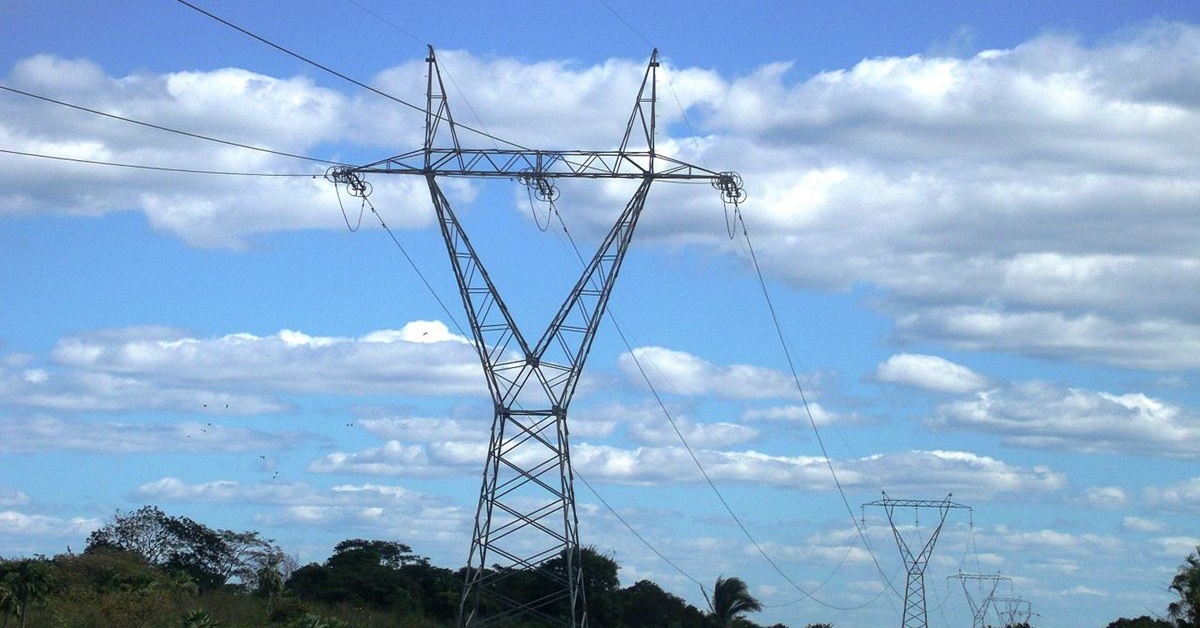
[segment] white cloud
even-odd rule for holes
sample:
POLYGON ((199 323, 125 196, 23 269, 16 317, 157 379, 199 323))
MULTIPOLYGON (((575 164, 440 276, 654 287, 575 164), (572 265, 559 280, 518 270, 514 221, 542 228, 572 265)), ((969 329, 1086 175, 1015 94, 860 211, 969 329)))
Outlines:
POLYGON ((1165 530, 1166 526, 1160 522, 1140 517, 1130 516, 1125 516, 1122 522, 1122 526, 1128 530, 1142 532, 1161 532, 1165 530))
POLYGON ((1054 556, 1077 557, 1092 555, 1113 555, 1120 552, 1124 547, 1124 543, 1117 536, 1091 533, 1076 534, 1051 529, 1029 530, 1015 529, 1002 523, 987 531, 986 536, 990 541, 1011 552, 1037 551, 1047 558, 1054 556))
POLYGON ((618 366, 628 380, 644 387, 645 381, 638 367, 640 363, 651 383, 659 392, 683 395, 708 395, 730 399, 789 398, 799 396, 791 376, 778 371, 745 364, 719 366, 686 352, 659 347, 637 347, 630 353, 623 353, 618 359, 618 366))
POLYGON ((890 357, 878 366, 875 372, 875 377, 884 382, 899 384, 940 392, 963 393, 978 391, 987 388, 989 383, 986 378, 966 367, 936 356, 913 354, 899 354, 890 357))
POLYGON ((45 515, 24 513, 10 510, 0 511, 0 538, 15 537, 32 537, 67 538, 84 536, 100 526, 102 522, 97 519, 78 517, 67 519, 45 515))
POLYGON ((1183 512, 1200 512, 1200 476, 1169 486, 1150 486, 1145 489, 1145 499, 1148 505, 1154 508, 1170 511, 1183 512))
POLYGON ((473 347, 437 321, 412 321, 399 330, 378 330, 356 338, 314 336, 288 329, 269 336, 238 333, 212 338, 196 338, 181 330, 159 327, 134 327, 93 331, 61 338, 50 355, 58 369, 0 368, 0 391, 4 405, 74 411, 101 410, 159 409, 200 413, 253 414, 282 411, 290 407, 274 395, 332 393, 358 395, 389 393, 441 395, 479 395, 485 390, 473 347))
POLYGON ((962 59, 927 56, 867 59, 850 69, 825 72, 791 85, 778 65, 735 81, 713 117, 733 130, 717 147, 738 155, 754 201, 746 213, 765 267, 804 285, 847 287, 864 282, 880 287, 901 339, 951 342, 963 349, 1002 349, 1066 359, 1088 359, 1152 369, 1195 367, 1200 343, 1196 301, 1189 296, 1200 275, 1200 261, 1187 243, 1198 235, 1191 209, 1200 201, 1200 185, 1192 174, 1200 163, 1200 150, 1185 139, 1200 118, 1200 103, 1187 70, 1200 56, 1194 25, 1158 23, 1092 49, 1058 37, 1042 37, 1011 50, 993 51, 962 59))
POLYGON ((357 452, 334 452, 312 462, 308 467, 309 471, 317 473, 350 473, 370 475, 391 475, 415 477, 444 475, 461 473, 468 469, 474 472, 482 468, 487 452, 487 434, 482 434, 479 441, 444 441, 432 444, 410 444, 397 440, 390 440, 380 446, 368 448, 357 452))
POLYGON ((1090 453, 1115 453, 1187 458, 1200 457, 1200 428, 1196 427, 1193 414, 1181 407, 1138 393, 1115 394, 1081 389, 1061 389, 1043 382, 1026 382, 999 389, 979 392, 967 400, 940 405, 930 424, 936 428, 969 430, 1001 434, 1006 444, 1025 447, 1066 449, 1090 453))
POLYGON ((29 500, 28 495, 20 491, 6 487, 0 486, 0 506, 18 506, 26 504, 29 500))
MULTIPOLYGON (((1066 475, 1041 466, 1024 468, 989 457, 958 451, 911 451, 832 461, 844 488, 875 488, 883 484, 890 490, 912 491, 935 490, 989 499, 997 494, 1026 492, 1053 493, 1066 488, 1066 475)), ((417 477, 458 474, 475 475, 486 459, 487 443, 483 440, 413 444, 396 440, 355 452, 334 452, 312 462, 308 467, 311 472, 417 477)), ((693 484, 705 481, 689 451, 681 446, 668 445, 628 448, 583 442, 571 445, 572 467, 591 480, 643 485, 693 484)), ((692 451, 711 480, 822 491, 835 489, 825 458, 815 456, 783 456, 751 450, 738 451, 693 447, 692 451)), ((533 452, 517 451, 508 456, 515 464, 543 462, 533 452)))
POLYGON ((818 426, 822 426, 835 423, 845 425, 857 424, 867 422, 868 419, 855 413, 844 413, 831 411, 819 402, 810 401, 805 405, 791 405, 760 408, 748 408, 742 414, 742 419, 749 421, 772 421, 791 422, 814 423, 818 426))
POLYGON ((1129 502, 1129 497, 1126 491, 1120 487, 1112 486, 1106 486, 1102 487, 1088 487, 1084 493, 1084 501, 1089 505, 1096 508, 1105 509, 1121 509, 1126 507, 1129 502))
POLYGON ((1151 543, 1158 547, 1157 555, 1166 557, 1177 558, 1181 563, 1188 555, 1200 552, 1200 537, 1182 536, 1171 536, 1151 539, 1151 543))
POLYGON ((209 422, 189 421, 174 423, 95 421, 39 417, 26 419, 0 418, 0 452, 39 452, 65 450, 119 454, 173 452, 194 453, 263 451, 292 447, 307 436, 296 432, 267 432, 209 422))
MULTIPOLYGON (((741 171, 752 196, 746 214, 764 269, 799 285, 831 288, 870 285, 902 338, 1152 369, 1195 367, 1200 353, 1200 309, 1189 296, 1200 277, 1200 262, 1192 245, 1200 234, 1193 211, 1200 199, 1200 149, 1190 139, 1200 120, 1200 104, 1192 69, 1200 55, 1195 25, 1154 22, 1091 46, 1061 36, 1043 36, 1007 50, 990 50, 965 58, 931 55, 873 58, 797 80, 786 62, 771 62, 741 77, 695 68, 669 68, 673 88, 700 138, 659 137, 660 151, 697 162, 696 143, 702 144, 706 161, 741 171)), ((420 142, 418 114, 369 97, 343 95, 303 77, 279 78, 236 69, 111 77, 92 62, 41 56, 17 62, 7 83, 156 122, 287 151, 334 150, 364 162, 420 142)), ((243 247, 254 233, 341 225, 334 190, 321 180, 238 180, 123 172, 89 166, 41 163, 9 156, 0 172, 0 212, 52 211, 93 214, 137 208, 157 227, 203 246, 243 247)), ((444 50, 439 57, 463 94, 451 94, 452 107, 466 97, 492 132, 543 148, 610 147, 619 140, 645 61, 616 59, 587 66, 560 60, 530 62, 444 50)), ((282 172, 307 167, 302 162, 171 136, 18 98, 3 99, 0 128, 0 142, 9 148, 160 165, 282 172)), ((655 200, 668 200, 677 211, 648 213, 641 227, 644 242, 698 244, 724 253, 734 250, 710 215, 715 199, 687 186, 659 186, 655 200)), ((419 179, 373 176, 376 205, 390 208, 389 225, 414 227, 431 224, 431 212, 419 179)), ((621 184, 563 185, 564 195, 581 204, 576 227, 585 232, 608 228, 605 207, 625 195, 621 184)), ((374 83, 414 102, 420 101, 425 67, 418 57, 380 73, 374 83)), ((660 129, 672 129, 677 107, 659 107, 660 129)), ((457 190, 469 202, 473 190, 457 190)))
POLYGON ((429 540, 460 540, 468 531, 469 513, 437 497, 395 485, 367 484, 343 484, 321 489, 304 483, 278 484, 244 484, 230 479, 193 484, 170 476, 138 486, 135 494, 144 500, 229 504, 246 503, 274 507, 270 514, 259 516, 262 522, 275 525, 292 524, 312 525, 334 530, 343 529, 348 526, 404 535, 406 539, 429 540))

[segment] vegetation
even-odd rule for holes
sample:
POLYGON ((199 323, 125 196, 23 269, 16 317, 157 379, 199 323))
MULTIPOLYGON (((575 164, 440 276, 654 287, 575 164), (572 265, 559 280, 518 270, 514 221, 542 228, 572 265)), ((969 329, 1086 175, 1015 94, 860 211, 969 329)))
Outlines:
MULTIPOLYGON (((298 628, 378 627, 431 628, 455 625, 464 571, 437 567, 402 542, 356 539, 339 542, 324 562, 298 566, 273 541, 253 532, 217 531, 186 517, 171 516, 151 505, 132 512, 118 512, 104 525, 90 534, 83 553, 0 561, 0 628, 29 628, 89 626, 109 628, 140 627, 228 628, 271 626, 298 628)), ((646 580, 622 589, 616 562, 591 548, 582 551, 590 624, 618 628, 678 628, 757 627, 741 615, 761 608, 737 577, 719 581, 713 599, 722 600, 709 615, 646 580)), ((513 598, 534 600, 544 596, 549 579, 518 570, 510 579, 513 598)), ((566 562, 559 556, 540 566, 542 571, 563 572, 566 562)))
POLYGON ((1177 628, 1176 624, 1160 619, 1155 619, 1144 615, 1135 619, 1122 618, 1110 623, 1106 628, 1177 628))
MULTIPOLYGON (((298 566, 274 542, 255 533, 212 529, 188 518, 169 516, 151 505, 130 513, 119 513, 90 536, 82 554, 0 560, 0 628, 97 627, 109 628, 142 627, 227 628, 274 626, 293 628, 436 628, 454 625, 465 571, 435 566, 401 542, 351 539, 338 543, 324 562, 298 566)), ((739 577, 718 578, 711 593, 710 608, 705 613, 647 579, 621 588, 616 561, 588 547, 582 553, 590 625, 606 628, 762 628, 744 616, 763 608, 739 577)), ((1114 620, 1106 628, 1200 628, 1200 551, 1200 547, 1185 560, 1168 588, 1179 597, 1166 608, 1167 619, 1146 616, 1114 620)), ((544 595, 545 580, 532 573, 513 572, 511 598, 534 600, 544 595)), ((541 570, 563 570, 560 556, 541 565, 541 570)), ((831 624, 813 624, 806 628, 832 628, 831 624)))
POLYGON ((1179 599, 1168 606, 1168 615, 1182 628, 1200 628, 1200 546, 1188 556, 1169 586, 1170 590, 1178 595, 1179 599))
POLYGON ((751 595, 746 584, 741 579, 734 577, 729 578, 719 577, 715 583, 711 603, 712 617, 721 628, 731 628, 742 615, 748 612, 756 612, 762 609, 761 603, 751 595))

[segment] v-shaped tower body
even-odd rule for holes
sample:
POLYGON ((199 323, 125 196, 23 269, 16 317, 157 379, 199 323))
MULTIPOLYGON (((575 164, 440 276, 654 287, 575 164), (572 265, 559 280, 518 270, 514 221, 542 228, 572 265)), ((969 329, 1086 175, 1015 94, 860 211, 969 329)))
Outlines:
POLYGON ((368 173, 407 174, 425 177, 493 404, 494 412, 460 607, 459 626, 588 626, 588 619, 569 444, 568 409, 652 183, 657 180, 708 181, 720 192, 724 202, 737 205, 744 197, 739 176, 731 172, 717 172, 655 154, 657 50, 652 55, 619 148, 611 151, 550 151, 515 148, 471 149, 461 147, 435 56, 430 47, 424 148, 361 167, 333 169, 328 177, 358 193, 369 190, 362 177, 368 173), (545 331, 535 339, 523 334, 437 181, 444 177, 493 177, 519 180, 545 201, 558 195, 553 181, 560 178, 633 179, 640 183, 545 331))

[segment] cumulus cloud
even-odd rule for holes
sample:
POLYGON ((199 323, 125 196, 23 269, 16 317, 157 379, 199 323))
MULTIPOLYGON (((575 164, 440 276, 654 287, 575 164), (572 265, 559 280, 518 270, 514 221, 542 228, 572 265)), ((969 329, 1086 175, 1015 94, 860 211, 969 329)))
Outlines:
POLYGON ((989 383, 986 378, 968 368, 937 356, 910 354, 898 354, 889 358, 878 366, 874 376, 880 381, 915 387, 938 392, 965 393, 981 390, 988 387, 989 383))
POLYGON ((31 514, 10 510, 0 511, 0 538, 23 537, 70 538, 84 536, 103 524, 99 519, 80 517, 66 519, 42 514, 31 514))
POLYGON ((278 395, 331 393, 357 395, 396 393, 438 395, 477 395, 484 391, 475 350, 465 339, 451 334, 442 322, 412 321, 399 330, 377 330, 357 338, 314 336, 288 329, 269 336, 238 333, 212 338, 197 338, 182 330, 159 327, 134 327, 86 332, 61 338, 51 353, 55 369, 33 368, 28 364, 0 367, 0 405, 67 411, 111 411, 157 409, 201 413, 256 414, 289 409, 278 395))
POLYGON ((1128 530, 1142 532, 1161 532, 1167 528, 1163 523, 1153 520, 1140 517, 1128 516, 1122 520, 1122 526, 1128 530))
POLYGON ((0 506, 17 506, 26 504, 29 500, 28 496, 24 493, 20 491, 6 487, 0 485, 0 506))
POLYGON ((298 524, 319 526, 329 529, 351 526, 394 533, 401 531, 409 538, 432 540, 459 539, 468 529, 469 513, 443 499, 396 485, 368 484, 343 484, 321 489, 304 483, 278 484, 245 484, 230 479, 192 484, 171 476, 140 485, 135 492, 138 497, 150 501, 163 501, 228 504, 245 503, 275 507, 271 513, 260 518, 268 524, 298 524))
POLYGON ((662 392, 683 395, 709 395, 729 399, 786 398, 799 396, 791 376, 778 371, 756 366, 743 364, 720 366, 686 352, 660 347, 639 347, 618 357, 618 366, 629 381, 645 386, 645 380, 637 365, 642 367, 654 388, 662 392))
POLYGON ((1085 489, 1083 498, 1085 503, 1093 507, 1103 509, 1121 509, 1126 507, 1129 502, 1129 497, 1126 491, 1120 487, 1112 486, 1106 486, 1102 487, 1089 487, 1085 489))
POLYGON ((1171 536, 1167 537, 1160 537, 1152 539, 1151 543, 1159 548, 1156 553, 1161 556, 1181 559, 1198 551, 1200 547, 1200 537, 1182 536, 1171 536))
POLYGON ((350 473, 370 475, 387 475, 415 477, 449 475, 463 472, 468 469, 475 471, 482 467, 487 453, 487 442, 484 434, 484 439, 476 441, 448 441, 426 444, 421 443, 413 444, 391 439, 382 445, 354 452, 333 452, 310 463, 307 470, 317 473, 350 473))
MULTIPOLYGON (((770 62, 740 77, 685 66, 669 68, 674 90, 700 137, 660 137, 659 150, 681 158, 723 164, 742 173, 752 194, 746 217, 765 271, 805 287, 873 286, 900 339, 949 342, 961 349, 997 349, 1070 360, 1098 361, 1145 369, 1195 368, 1200 350, 1197 302, 1188 297, 1200 277, 1194 209, 1200 201, 1200 151, 1190 139, 1200 119, 1200 96, 1194 88, 1200 38, 1194 25, 1155 22, 1093 45, 1051 34, 1009 48, 960 57, 932 54, 866 59, 850 67, 797 78, 787 62, 770 62)), ((414 112, 318 86, 306 77, 276 78, 236 68, 113 77, 90 61, 41 56, 19 61, 9 73, 9 84, 157 122, 294 152, 332 147, 365 163, 421 141, 414 112)), ((185 175, 146 176, 75 164, 46 169, 34 160, 5 156, 0 211, 98 213, 136 207, 157 227, 201 246, 242 246, 253 233, 340 225, 333 189, 319 179, 211 180, 185 175)), ((560 60, 526 61, 443 50, 439 58, 492 132, 544 148, 614 147, 644 71, 644 59, 615 59, 587 66, 560 60)), ((284 158, 170 136, 19 98, 2 99, 0 125, 0 142, 9 148, 78 157, 177 166, 280 172, 307 167, 284 158)), ((677 211, 648 213, 642 227, 643 242, 698 244, 721 253, 732 251, 719 220, 706 219, 715 200, 687 186, 659 186, 654 202, 670 202, 677 211)), ((378 205, 402 207, 388 223, 412 227, 430 224, 431 214, 419 181, 373 177, 378 205)), ((613 204, 628 197, 619 183, 564 185, 564 196, 577 201, 580 232, 606 230, 613 204)), ((419 102, 425 64, 414 58, 374 76, 375 85, 419 102)), ((660 106, 660 129, 671 129, 677 108, 660 106)))
POLYGON ((748 408, 742 414, 742 419, 750 421, 771 421, 808 423, 810 420, 818 426, 826 425, 835 423, 845 425, 864 423, 870 420, 856 413, 833 412, 818 402, 811 401, 804 405, 792 405, 757 408, 748 408))
MULTIPOLYGON (((691 454, 683 446, 646 446, 630 448, 582 442, 571 446, 572 467, 591 480, 643 485, 691 484, 705 481, 692 456, 693 452, 711 480, 824 491, 835 489, 825 458, 815 456, 770 454, 752 450, 738 451, 694 448, 691 454)), ((986 498, 1003 493, 1033 492, 1052 493, 1066 488, 1066 475, 1042 466, 1024 468, 993 458, 962 451, 910 451, 833 461, 843 487, 874 488, 883 483, 890 489, 919 491, 933 489, 986 498)), ((311 463, 308 470, 320 473, 346 473, 416 477, 457 474, 475 475, 486 458, 486 441, 461 441, 418 444, 394 441, 355 452, 334 452, 311 463)), ((508 458, 514 463, 532 465, 544 461, 531 452, 520 451, 508 458)))
POLYGON ((1027 382, 974 394, 970 399, 940 405, 929 424, 937 428, 979 431, 1002 435, 1005 443, 1022 447, 1067 449, 1089 453, 1115 453, 1187 458, 1200 457, 1200 428, 1196 428, 1195 415, 1184 408, 1138 393, 1115 394, 1083 389, 1062 389, 1043 382, 1027 382))
POLYGON ((1182 512, 1200 512, 1200 476, 1173 485, 1165 486, 1150 486, 1145 489, 1145 500, 1150 507, 1167 511, 1182 512))
MULTIPOLYGON (((145 214, 151 225, 198 246, 244 248, 247 236, 272 231, 338 227, 341 221, 335 189, 321 178, 326 165, 183 137, 10 95, 0 101, 0 143, 10 150, 88 160, 159 167, 251 173, 317 175, 293 177, 218 177, 55 162, 52 177, 28 175, 48 172, 40 160, 7 156, 1 180, 7 192, 0 196, 0 213, 47 211, 94 215, 136 208, 145 214)), ((302 154, 342 135, 351 103, 343 94, 316 86, 308 77, 276 78, 232 67, 205 72, 181 72, 110 77, 92 62, 41 55, 17 62, 6 83, 24 91, 154 124, 278 151, 302 154)), ((425 225, 432 217, 427 203, 414 203, 405 199, 421 198, 422 182, 392 178, 376 182, 381 205, 407 208, 389 217, 389 224, 398 227, 425 225)))
POLYGON ((268 432, 207 422, 191 421, 168 423, 93 421, 49 417, 19 418, 0 418, 0 452, 24 453, 66 450, 118 454, 171 452, 196 453, 261 451, 289 448, 308 437, 300 432, 268 432))
POLYGON ((1039 38, 1009 50, 991 50, 966 58, 920 56, 866 59, 848 70, 831 70, 792 84, 782 64, 736 80, 713 116, 734 130, 719 145, 740 148, 757 204, 746 213, 765 267, 802 285, 840 287, 866 282, 883 290, 886 310, 897 318, 897 337, 914 341, 949 341, 963 349, 1001 349, 1065 359, 1085 359, 1153 369, 1195 367, 1200 343, 1195 300, 1185 297, 1197 281, 1200 263, 1186 242, 1197 237, 1196 224, 1188 218, 1200 197, 1200 184, 1193 175, 1200 153, 1186 138, 1200 116, 1200 99, 1190 87, 1200 50, 1195 26, 1159 23, 1093 49, 1055 35, 1039 38))
POLYGON ((1076 534, 1053 529, 1025 530, 1006 525, 998 525, 984 532, 982 536, 998 548, 1013 552, 1037 551, 1049 556, 1078 558, 1097 555, 1113 555, 1120 552, 1125 546, 1124 542, 1116 536, 1092 533, 1076 534))

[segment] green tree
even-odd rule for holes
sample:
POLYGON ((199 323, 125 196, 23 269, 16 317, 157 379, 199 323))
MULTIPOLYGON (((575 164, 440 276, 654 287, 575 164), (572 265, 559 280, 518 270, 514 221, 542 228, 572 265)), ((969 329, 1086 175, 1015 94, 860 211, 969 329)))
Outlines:
POLYGON ((745 613, 761 611, 762 607, 761 603, 751 595, 745 582, 736 577, 725 578, 719 576, 714 586, 711 602, 711 616, 720 627, 729 628, 733 626, 736 619, 745 613))
POLYGON ((621 624, 628 628, 705 628, 708 623, 703 613, 680 598, 664 590, 653 581, 643 580, 621 591, 623 614, 621 624))
POLYGON ((137 553, 154 566, 187 573, 202 591, 214 590, 236 577, 246 588, 254 589, 253 579, 264 564, 282 555, 282 551, 270 540, 261 538, 257 532, 216 531, 187 517, 170 516, 154 506, 146 506, 127 514, 117 511, 112 520, 89 535, 85 553, 108 547, 137 553))
POLYGON ((324 565, 314 563, 296 570, 286 584, 287 588, 302 598, 332 604, 346 603, 384 609, 411 609, 421 603, 412 592, 419 589, 402 570, 405 565, 426 564, 427 560, 413 554, 410 547, 401 543, 353 539, 339 543, 324 565))
POLYGON ((21 628, 25 628, 32 606, 39 602, 51 592, 53 580, 47 561, 43 558, 8 561, 0 564, 0 580, 6 593, 7 602, 4 606, 2 626, 6 626, 13 615, 19 618, 21 628))
POLYGON ((180 628, 218 628, 221 624, 215 620, 204 609, 195 609, 185 614, 180 624, 180 628))
POLYGON ((1196 551, 1189 554, 1170 584, 1169 589, 1178 595, 1179 599, 1168 606, 1168 615, 1175 620, 1180 628, 1200 628, 1200 546, 1196 551))
POLYGON ((277 573, 282 574, 286 556, 282 550, 273 540, 262 538, 258 532, 236 532, 229 530, 222 530, 217 533, 224 545, 224 550, 217 558, 215 569, 223 576, 224 580, 237 579, 245 590, 254 591, 258 587, 257 578, 263 568, 273 564, 277 573))
POLYGON ((260 568, 255 577, 255 594, 267 600, 267 611, 269 616, 273 611, 276 602, 284 593, 284 582, 279 561, 274 561, 260 568))
POLYGON ((1154 619, 1144 615, 1135 619, 1121 618, 1111 623, 1105 628, 1176 628, 1176 624, 1159 619, 1154 619))

